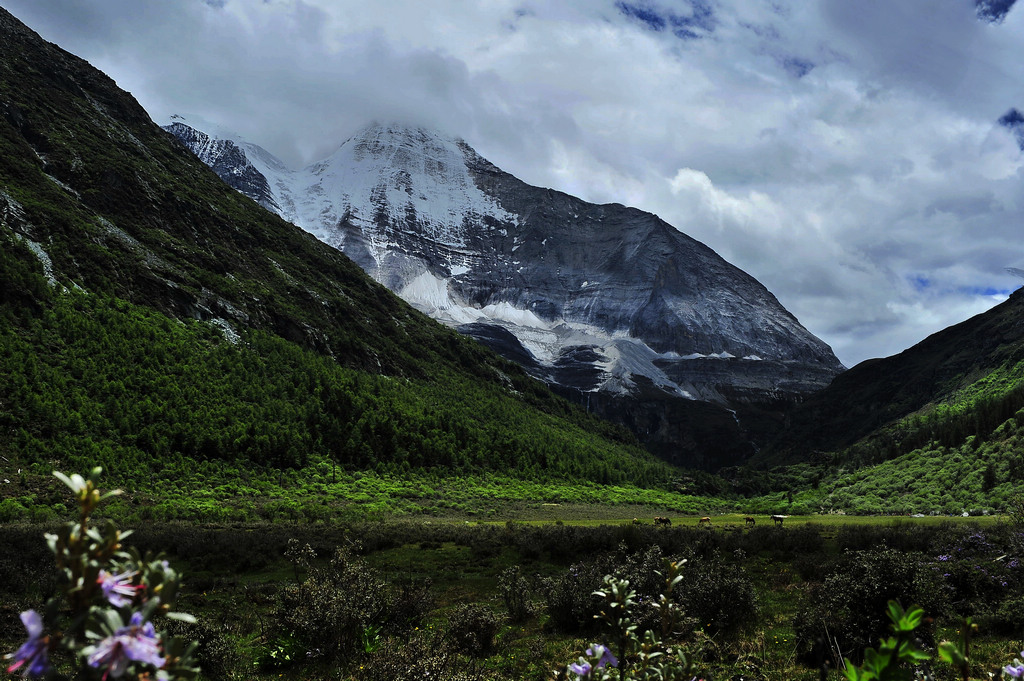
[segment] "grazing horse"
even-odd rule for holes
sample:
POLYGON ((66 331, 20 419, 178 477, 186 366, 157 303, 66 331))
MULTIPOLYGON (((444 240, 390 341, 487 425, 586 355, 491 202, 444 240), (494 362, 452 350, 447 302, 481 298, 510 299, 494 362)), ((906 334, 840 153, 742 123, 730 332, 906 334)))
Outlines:
POLYGON ((749 516, 745 516, 745 524, 748 526, 752 526, 756 525, 756 521, 754 517, 749 516))
POLYGON ((670 526, 671 522, 670 518, 661 516, 655 516, 654 519, 654 525, 663 525, 670 526))
POLYGON ((634 517, 631 524, 638 525, 642 524, 642 523, 638 518, 634 517))
POLYGON ((776 527, 781 527, 786 516, 780 515, 772 515, 771 518, 774 522, 776 527))
POLYGON ((710 528, 711 526, 711 518, 706 516, 701 518, 698 521, 698 526, 706 525, 706 526, 710 528))

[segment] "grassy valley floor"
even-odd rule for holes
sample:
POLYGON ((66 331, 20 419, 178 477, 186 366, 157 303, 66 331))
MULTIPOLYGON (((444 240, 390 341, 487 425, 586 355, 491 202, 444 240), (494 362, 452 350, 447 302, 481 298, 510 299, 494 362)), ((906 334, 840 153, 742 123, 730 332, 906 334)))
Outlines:
MULTIPOLYGON (((1024 601, 1024 578, 1016 563, 1021 550, 1020 528, 1001 518, 788 517, 780 528, 761 515, 750 528, 740 514, 712 515, 710 528, 697 526, 698 517, 669 512, 671 527, 652 525, 654 507, 518 501, 503 505, 494 514, 517 519, 484 521, 458 514, 339 523, 303 522, 193 524, 181 522, 139 524, 129 542, 141 550, 162 550, 187 575, 179 608, 197 615, 199 625, 179 625, 202 645, 200 658, 208 679, 483 679, 548 679, 604 634, 595 624, 593 592, 605 572, 620 572, 645 599, 664 557, 687 559, 678 598, 687 616, 675 639, 695 657, 704 678, 786 680, 841 678, 834 668, 821 677, 821 665, 837 657, 820 646, 820 618, 845 654, 855 656, 861 643, 874 644, 884 630, 884 604, 890 597, 931 607, 936 618, 923 638, 930 644, 956 636, 963 615, 972 614, 981 627, 971 646, 972 678, 981 678, 1011 660, 1022 647, 1020 606, 1024 601)), ((7 549, 0 559, 0 637, 4 651, 13 651, 24 635, 16 615, 40 604, 53 585, 52 560, 42 538, 45 526, 8 523, 0 527, 0 540, 7 549)), ((957 678, 946 668, 937 678, 957 678)))

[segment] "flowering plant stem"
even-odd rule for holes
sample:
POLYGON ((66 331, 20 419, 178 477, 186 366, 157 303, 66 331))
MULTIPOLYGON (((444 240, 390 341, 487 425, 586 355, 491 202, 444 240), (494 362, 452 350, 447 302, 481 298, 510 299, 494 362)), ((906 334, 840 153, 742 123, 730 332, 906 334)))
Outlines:
POLYGON ((101 528, 91 522, 92 514, 101 502, 121 491, 100 492, 98 485, 101 469, 97 467, 86 477, 53 473, 70 489, 79 509, 78 521, 69 522, 56 533, 45 535, 58 569, 58 593, 47 602, 41 613, 31 609, 20 614, 29 638, 16 652, 5 657, 12 661, 6 671, 28 678, 79 679, 158 679, 165 681, 195 678, 199 670, 192 657, 197 645, 158 633, 154 620, 164 618, 195 622, 191 615, 172 611, 181 578, 161 556, 141 555, 136 551, 123 549, 121 542, 131 532, 120 532, 111 521, 101 528))

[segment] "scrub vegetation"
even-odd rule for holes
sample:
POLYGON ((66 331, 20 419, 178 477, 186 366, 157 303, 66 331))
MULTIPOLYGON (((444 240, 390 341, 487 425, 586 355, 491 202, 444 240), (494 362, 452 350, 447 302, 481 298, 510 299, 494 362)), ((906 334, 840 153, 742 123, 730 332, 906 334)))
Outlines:
MULTIPOLYGON (((568 521, 486 523, 420 519, 341 523, 208 524, 147 523, 136 526, 128 542, 139 555, 161 552, 184 578, 176 600, 197 622, 166 622, 167 635, 200 642, 194 657, 208 679, 549 679, 587 649, 602 646, 627 665, 640 654, 607 626, 608 576, 628 581, 631 621, 638 631, 662 629, 660 599, 672 559, 680 577, 668 595, 677 614, 662 643, 682 652, 698 679, 841 679, 839 667, 864 663, 864 650, 889 633, 888 602, 920 605, 926 614, 913 638, 934 659, 941 640, 960 641, 966 616, 972 621, 968 667, 970 678, 984 678, 1018 654, 1024 586, 1022 526, 1006 521, 915 521, 884 519, 772 526, 765 517, 753 527, 716 518, 712 529, 678 521, 667 528, 649 520, 583 525, 568 521)), ((52 557, 36 525, 6 524, 0 530, 6 550, 0 564, 0 602, 5 603, 0 645, 13 651, 25 636, 15 614, 37 606, 53 588, 52 557)), ((935 679, 962 678, 957 669, 934 662, 935 679)))

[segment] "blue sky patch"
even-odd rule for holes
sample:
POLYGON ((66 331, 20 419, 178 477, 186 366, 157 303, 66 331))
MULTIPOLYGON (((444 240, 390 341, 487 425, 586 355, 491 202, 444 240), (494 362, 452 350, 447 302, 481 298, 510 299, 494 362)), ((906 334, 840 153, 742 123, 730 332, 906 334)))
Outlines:
POLYGON ((1007 14, 1016 2, 1016 0, 976 0, 976 13, 979 19, 992 23, 998 24, 1002 22, 1007 14))
POLYGON ((938 294, 958 293, 963 295, 991 297, 996 296, 1007 296, 1015 289, 1011 288, 1001 288, 993 286, 978 286, 942 287, 936 288, 936 284, 928 277, 922 274, 907 275, 906 279, 917 292, 928 292, 933 295, 938 294))
POLYGON ((1024 125, 1024 114, 1015 108, 1012 108, 998 120, 1000 124, 1010 128, 1015 128, 1024 125))
POLYGON ((992 287, 968 287, 961 289, 961 291, 970 295, 977 295, 989 297, 992 296, 1008 296, 1012 291, 1012 289, 1004 289, 992 287))
POLYGON ((618 0, 614 5, 624 15, 639 22, 648 29, 659 32, 669 29, 676 37, 686 40, 698 39, 713 31, 716 25, 713 8, 707 0, 688 0, 691 12, 686 15, 660 9, 647 2, 629 2, 618 0))
POLYGON ((662 31, 666 26, 666 20, 650 7, 619 1, 616 6, 623 15, 638 20, 649 28, 656 31, 662 31))
POLYGON ((783 60, 782 65, 787 72, 797 78, 801 78, 806 75, 814 68, 815 64, 807 60, 796 57, 790 57, 783 60))
POLYGON ((715 27, 714 13, 709 3, 704 0, 691 0, 692 15, 688 16, 670 14, 669 19, 674 35, 683 39, 692 39, 699 38, 702 34, 711 33, 715 27))
POLYGON ((1011 108, 1008 112, 998 119, 998 123, 1011 131, 1014 135, 1021 150, 1024 150, 1024 115, 1017 108, 1011 108))

